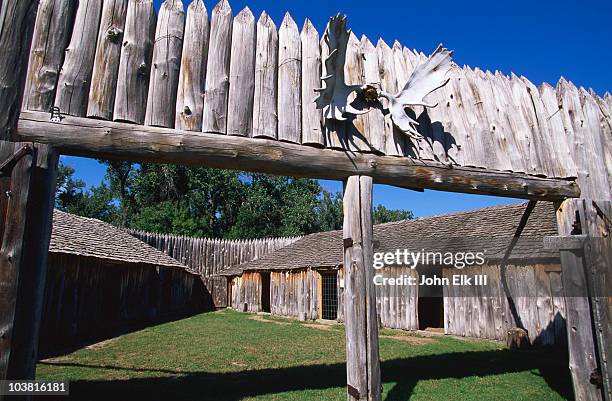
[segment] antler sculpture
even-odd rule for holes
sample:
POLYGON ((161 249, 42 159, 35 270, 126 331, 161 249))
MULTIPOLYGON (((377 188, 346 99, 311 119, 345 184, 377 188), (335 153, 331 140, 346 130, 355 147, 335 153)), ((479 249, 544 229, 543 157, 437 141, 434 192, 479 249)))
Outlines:
POLYGON ((330 19, 323 38, 329 49, 329 55, 325 58, 322 81, 323 87, 314 90, 320 94, 315 100, 318 109, 323 109, 324 118, 343 121, 347 119, 348 114, 357 115, 367 113, 370 109, 371 100, 382 97, 387 99, 389 103, 389 110, 393 123, 403 132, 412 138, 422 138, 415 127, 420 123, 409 117, 404 108, 408 106, 434 107, 438 104, 427 103, 424 98, 429 94, 447 84, 451 78, 445 78, 452 67, 451 51, 439 45, 426 61, 417 65, 401 91, 394 95, 377 89, 372 85, 345 85, 344 68, 350 31, 346 29, 346 16, 337 15, 330 19), (355 91, 366 96, 360 96, 370 100, 369 102, 357 102, 349 103, 349 96, 355 91))
POLYGON ((450 78, 445 78, 452 67, 451 51, 439 45, 437 49, 431 54, 425 62, 418 64, 412 73, 401 91, 397 94, 393 95, 381 90, 379 96, 386 98, 389 102, 389 110, 394 124, 404 133, 413 138, 422 138, 422 135, 417 131, 416 127, 419 123, 406 114, 405 106, 422 106, 430 108, 438 106, 435 104, 431 104, 426 102, 424 98, 429 94, 438 89, 444 86, 449 82, 450 78))
POLYGON ((369 110, 357 110, 347 102, 351 92, 362 89, 362 85, 345 85, 344 67, 346 58, 347 45, 351 31, 346 29, 346 17, 339 14, 330 19, 324 34, 324 40, 328 47, 329 53, 324 62, 323 74, 322 79, 323 87, 314 90, 320 94, 315 100, 318 109, 322 109, 325 119, 346 120, 345 112, 355 115, 365 113, 369 110))

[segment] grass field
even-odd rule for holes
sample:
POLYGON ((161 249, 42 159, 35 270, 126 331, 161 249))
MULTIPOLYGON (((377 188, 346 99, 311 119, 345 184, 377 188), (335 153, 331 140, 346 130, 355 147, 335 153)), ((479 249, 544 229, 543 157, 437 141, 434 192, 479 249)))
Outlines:
MULTIPOLYGON (((70 399, 81 400, 318 400, 326 401, 345 400, 344 328, 340 325, 327 326, 228 311, 219 311, 155 326, 96 344, 67 355, 41 361, 37 368, 37 378, 70 380, 70 399)), ((571 398, 571 383, 565 361, 555 352, 527 351, 511 352, 496 343, 485 341, 465 341, 447 337, 425 338, 394 330, 382 330, 380 343, 381 365, 384 388, 383 400, 487 400, 559 400, 571 398)))

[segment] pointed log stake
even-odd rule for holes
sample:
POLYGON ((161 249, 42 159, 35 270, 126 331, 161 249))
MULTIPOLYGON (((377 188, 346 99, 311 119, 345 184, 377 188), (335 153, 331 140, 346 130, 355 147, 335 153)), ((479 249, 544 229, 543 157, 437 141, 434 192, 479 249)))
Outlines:
POLYGON ((29 0, 1 0, 0 5, 0 52, 0 58, 0 139, 10 139, 11 135, 14 130, 21 106, 21 93, 25 79, 24 73, 27 69, 26 61, 30 50, 34 20, 33 16, 39 1, 29 0))
POLYGON ((232 28, 232 12, 228 0, 220 0, 212 11, 210 32, 209 51, 207 66, 206 85, 204 103, 202 131, 209 133, 226 134, 227 124, 227 103, 229 87, 229 77, 231 42, 232 28))
POLYGON ((372 178, 367 176, 350 176, 346 183, 343 205, 344 213, 343 235, 344 250, 345 288, 344 294, 347 358, 347 389, 349 401, 358 401, 362 400, 377 401, 381 400, 381 384, 378 342, 378 327, 376 307, 375 289, 373 279, 372 206, 372 178))
POLYGON ((53 106, 57 82, 64 55, 64 51, 70 39, 70 34, 77 2, 72 0, 42 0, 39 5, 33 37, 23 101, 23 109, 42 111, 48 111, 53 106))
POLYGON ((95 50, 94 44, 97 37, 102 7, 102 0, 85 0, 79 2, 77 10, 70 43, 65 52, 65 59, 60 72, 57 92, 55 100, 55 106, 59 107, 62 113, 78 116, 86 115, 88 97, 91 81, 95 50))
POLYGON ((119 68, 117 88, 114 107, 113 117, 115 121, 143 124, 145 118, 153 45, 153 39, 155 34, 156 18, 153 0, 130 0, 128 7, 119 68))
POLYGON ((278 54, 278 35, 276 26, 270 16, 264 11, 260 17, 258 22, 256 35, 257 39, 256 50, 255 81, 253 115, 253 137, 276 139, 278 122, 277 115, 277 76, 278 54))
POLYGON ((86 116, 108 120, 112 120, 117 85, 119 64, 123 39, 128 2, 127 0, 104 1, 103 6, 101 20, 97 42, 97 47, 95 57, 86 116))
POLYGON ((301 41, 297 26, 289 13, 286 13, 279 31, 278 103, 278 139, 290 142, 297 143, 301 143, 301 41))
POLYGON ((245 7, 234 19, 233 24, 230 71, 230 82, 228 100, 228 121, 227 134, 252 137, 254 87, 255 83, 255 48, 256 44, 255 29, 255 19, 249 8, 245 7))
POLYGON ((324 138, 321 126, 321 111, 317 109, 315 101, 315 89, 319 87, 320 83, 321 69, 321 55, 319 43, 319 35, 310 20, 306 19, 301 33, 302 59, 302 144, 318 146, 325 146, 324 138))
POLYGON ((185 19, 183 3, 179 0, 167 0, 161 5, 155 37, 150 80, 145 121, 145 125, 173 128, 175 119, 174 110, 177 93, 183 41, 185 19))
POLYGON ((195 0, 188 6, 181 65, 177 94, 175 128, 190 131, 201 131, 203 114, 204 79, 205 81, 209 42, 209 24, 207 11, 202 0, 195 0))

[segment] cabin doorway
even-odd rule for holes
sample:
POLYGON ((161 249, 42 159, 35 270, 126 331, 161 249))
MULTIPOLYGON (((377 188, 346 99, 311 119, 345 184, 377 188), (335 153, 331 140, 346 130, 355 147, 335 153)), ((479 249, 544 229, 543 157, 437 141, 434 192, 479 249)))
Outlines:
POLYGON ((271 312, 270 305, 270 272, 261 272, 261 312, 271 312))
POLYGON ((321 276, 321 319, 328 320, 337 320, 338 301, 337 278, 337 274, 334 270, 330 272, 320 272, 321 276))
POLYGON ((444 315, 443 298, 439 297, 419 296, 418 301, 418 310, 419 330, 436 329, 444 329, 444 315))

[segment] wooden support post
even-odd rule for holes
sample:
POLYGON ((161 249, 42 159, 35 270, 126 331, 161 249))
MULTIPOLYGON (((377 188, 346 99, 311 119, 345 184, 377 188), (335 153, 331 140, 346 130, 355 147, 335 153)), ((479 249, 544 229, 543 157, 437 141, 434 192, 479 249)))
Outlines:
POLYGON ((343 206, 344 213, 343 235, 344 249, 345 289, 344 296, 347 357, 347 389, 349 401, 379 401, 381 397, 381 386, 375 290, 373 280, 373 260, 372 193, 373 179, 368 176, 350 176, 346 181, 343 206))
POLYGON ((38 337, 46 275, 48 250, 50 240, 58 158, 56 153, 48 145, 4 142, 0 140, 0 162, 5 160, 26 145, 31 147, 31 152, 25 153, 14 165, 9 177, 1 176, 0 211, 0 225, 2 232, 2 242, 0 250, 0 322, 0 379, 34 379, 37 357, 38 337))
MULTIPOLYGON (((588 287, 586 269, 582 250, 560 249, 560 255, 562 270, 562 276, 566 307, 566 324, 568 337, 569 365, 574 391, 575 399, 579 401, 602 400, 601 390, 591 383, 591 375, 597 372, 597 362, 590 302, 588 295, 588 287)), ((559 235, 565 236, 582 234, 579 211, 582 200, 567 200, 557 206, 557 220, 559 235)))

